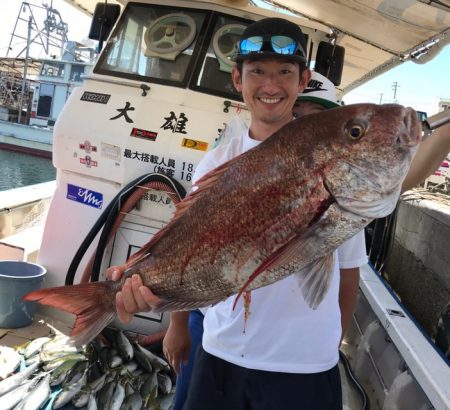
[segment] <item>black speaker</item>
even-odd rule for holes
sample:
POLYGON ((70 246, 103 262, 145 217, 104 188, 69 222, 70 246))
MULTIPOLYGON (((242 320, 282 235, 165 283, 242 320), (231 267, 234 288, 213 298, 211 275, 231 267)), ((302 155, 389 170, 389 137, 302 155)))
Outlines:
POLYGON ((116 4, 97 3, 95 9, 90 28, 89 35, 89 39, 104 41, 108 38, 111 30, 118 18, 120 13, 120 5, 116 4))
POLYGON ((345 49, 344 47, 335 45, 322 41, 319 44, 315 62, 315 71, 323 75, 329 79, 336 86, 340 85, 341 81, 342 74, 344 61, 345 49))

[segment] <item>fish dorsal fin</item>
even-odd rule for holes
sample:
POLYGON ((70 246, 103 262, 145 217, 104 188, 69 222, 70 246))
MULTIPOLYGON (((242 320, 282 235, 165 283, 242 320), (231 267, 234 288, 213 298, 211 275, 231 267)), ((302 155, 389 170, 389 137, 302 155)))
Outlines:
POLYGON ((184 200, 180 202, 176 212, 173 219, 177 219, 183 215, 192 205, 206 194, 215 184, 219 178, 239 160, 242 154, 234 158, 215 168, 207 173, 203 176, 194 184, 193 188, 196 187, 184 200))
POLYGON ((214 186, 217 181, 242 155, 236 157, 212 170, 199 179, 194 186, 198 188, 194 191, 193 191, 184 199, 176 205, 176 210, 172 218, 168 224, 160 230, 138 251, 136 253, 138 257, 133 263, 137 262, 139 260, 149 252, 156 242, 158 242, 160 239, 191 207, 195 203, 206 194, 214 186))
MULTIPOLYGON (((300 270, 299 274, 301 279, 300 284, 304 296, 306 301, 311 308, 315 309, 322 300, 329 286, 330 280, 332 276, 334 265, 334 256, 332 252, 331 254, 317 260, 309 264, 300 270)), ((307 238, 305 235, 299 235, 294 237, 267 258, 250 276, 245 284, 243 285, 235 299, 233 306, 234 309, 239 298, 253 280, 265 271, 279 269, 288 265, 295 260, 301 249, 304 245, 307 238)))

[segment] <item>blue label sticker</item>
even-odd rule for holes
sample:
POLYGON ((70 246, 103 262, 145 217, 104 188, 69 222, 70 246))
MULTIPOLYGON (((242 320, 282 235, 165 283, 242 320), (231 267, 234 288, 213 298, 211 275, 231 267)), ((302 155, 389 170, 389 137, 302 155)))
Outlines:
POLYGON ((96 208, 101 210, 103 203, 103 194, 81 187, 70 184, 67 184, 67 199, 82 203, 96 208))

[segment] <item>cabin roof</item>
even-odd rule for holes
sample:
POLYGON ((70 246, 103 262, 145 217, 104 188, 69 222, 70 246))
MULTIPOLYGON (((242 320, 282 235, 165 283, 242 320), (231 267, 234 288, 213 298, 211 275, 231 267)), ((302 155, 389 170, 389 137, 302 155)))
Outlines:
MULTIPOLYGON (((336 36, 336 44, 345 47, 345 59, 341 85, 338 88, 340 96, 398 65, 411 60, 420 64, 425 63, 439 53, 450 40, 450 0, 419 0, 415 1, 395 0, 390 1, 380 0, 353 0, 337 2, 333 0, 317 0, 313 1, 299 0, 267 0, 266 2, 296 14, 299 18, 292 19, 309 27, 320 25, 336 36)), ((267 15, 266 9, 249 5, 246 0, 199 0, 203 3, 213 3, 232 7, 267 15)), ((91 16, 98 0, 64 0, 91 16)), ((108 0, 108 4, 119 4, 124 7, 128 0, 108 0)))

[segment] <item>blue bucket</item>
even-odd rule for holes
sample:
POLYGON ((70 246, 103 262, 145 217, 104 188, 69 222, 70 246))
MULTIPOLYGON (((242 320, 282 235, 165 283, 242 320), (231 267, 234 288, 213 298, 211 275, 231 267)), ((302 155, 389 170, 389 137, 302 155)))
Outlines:
POLYGON ((2 260, 0 263, 0 328, 20 328, 31 324, 36 308, 36 302, 26 302, 22 301, 22 297, 31 291, 39 289, 46 274, 46 269, 39 265, 32 263, 20 261, 6 261, 2 260))

